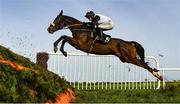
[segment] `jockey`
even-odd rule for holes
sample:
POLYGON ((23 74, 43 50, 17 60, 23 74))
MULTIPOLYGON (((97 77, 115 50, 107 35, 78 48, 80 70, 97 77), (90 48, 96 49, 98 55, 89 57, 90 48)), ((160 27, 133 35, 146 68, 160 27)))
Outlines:
POLYGON ((98 36, 100 37, 99 40, 104 43, 105 41, 104 37, 103 36, 103 31, 109 30, 113 29, 114 25, 113 20, 112 22, 111 18, 108 17, 100 14, 96 14, 92 11, 90 11, 86 13, 85 17, 89 19, 90 21, 90 23, 86 23, 82 24, 87 26, 87 24, 91 24, 94 28, 95 25, 96 28, 95 29, 97 33, 98 36))

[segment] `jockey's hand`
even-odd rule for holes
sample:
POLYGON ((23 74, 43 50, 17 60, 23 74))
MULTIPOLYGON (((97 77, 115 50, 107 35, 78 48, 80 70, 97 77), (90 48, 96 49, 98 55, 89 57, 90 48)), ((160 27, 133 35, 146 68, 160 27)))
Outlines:
POLYGON ((88 27, 92 27, 93 24, 90 22, 83 22, 83 25, 86 29, 88 27))
POLYGON ((82 23, 84 27, 87 27, 87 22, 84 22, 82 23))
POLYGON ((87 28, 87 23, 85 22, 83 22, 83 27, 86 28, 87 28))

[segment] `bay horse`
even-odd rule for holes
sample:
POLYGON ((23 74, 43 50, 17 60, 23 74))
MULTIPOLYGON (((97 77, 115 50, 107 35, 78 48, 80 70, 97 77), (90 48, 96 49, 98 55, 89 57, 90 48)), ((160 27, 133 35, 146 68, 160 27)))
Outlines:
POLYGON ((94 40, 91 36, 93 32, 92 29, 85 28, 82 24, 84 24, 82 22, 74 18, 69 16, 63 15, 63 11, 60 12, 60 13, 50 25, 48 28, 48 32, 52 34, 57 31, 65 28, 69 29, 72 33, 72 37, 66 35, 62 35, 58 40, 54 42, 54 52, 57 52, 58 48, 57 46, 60 41, 62 41, 62 43, 60 47, 60 50, 64 56, 67 56, 67 52, 65 51, 64 50, 64 46, 66 42, 77 49, 87 53, 102 55, 114 55, 118 57, 122 62, 130 63, 141 67, 146 69, 151 73, 157 78, 162 81, 163 79, 161 75, 159 73, 157 69, 149 67, 149 66, 145 61, 144 48, 138 43, 134 41, 126 41, 121 39, 115 38, 111 38, 109 42, 110 43, 104 44, 98 42, 94 42, 94 40), (92 46, 92 42, 93 43, 93 47, 90 52, 89 50, 92 46))

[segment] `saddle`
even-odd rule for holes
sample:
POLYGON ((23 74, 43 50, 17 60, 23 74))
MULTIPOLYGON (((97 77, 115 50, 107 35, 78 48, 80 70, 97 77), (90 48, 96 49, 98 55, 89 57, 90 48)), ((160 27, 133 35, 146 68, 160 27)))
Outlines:
POLYGON ((97 33, 92 32, 91 35, 91 39, 92 37, 93 41, 90 46, 88 53, 89 56, 89 54, 92 50, 94 45, 92 44, 97 43, 104 44, 105 45, 110 42, 111 38, 111 36, 103 33, 103 37, 105 40, 105 42, 102 42, 100 39, 99 35, 97 35, 97 33))
POLYGON ((101 41, 99 35, 97 35, 98 33, 94 31, 91 33, 91 37, 94 41, 96 43, 106 44, 110 42, 111 38, 111 36, 104 33, 103 32, 103 37, 105 41, 103 42, 101 41))
POLYGON ((89 22, 85 23, 84 21, 83 25, 85 29, 90 29, 94 31, 91 33, 91 37, 94 41, 93 42, 101 43, 102 44, 106 44, 110 42, 111 38, 111 36, 104 33, 103 34, 103 39, 106 41, 103 42, 101 41, 99 36, 101 36, 99 34, 95 29, 93 25, 89 22))

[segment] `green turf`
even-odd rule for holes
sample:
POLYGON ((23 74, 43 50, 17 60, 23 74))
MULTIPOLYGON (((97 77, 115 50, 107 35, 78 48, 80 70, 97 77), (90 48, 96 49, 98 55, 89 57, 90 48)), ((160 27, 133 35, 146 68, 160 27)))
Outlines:
MULTIPOLYGON (((158 83, 156 82, 127 82, 111 83, 107 82, 101 83, 84 83, 86 82, 82 83, 77 83, 78 82, 74 83, 71 83, 72 86, 78 90, 87 90, 102 89, 109 90, 114 89, 118 90, 125 89, 156 89, 158 87, 158 83)), ((164 83, 161 83, 161 87, 163 84, 164 83)))
POLYGON ((166 83, 166 85, 165 89, 162 88, 158 90, 152 89, 144 89, 138 90, 140 89, 133 89, 127 90, 129 89, 123 90, 108 90, 104 89, 94 90, 95 89, 89 90, 91 89, 77 90, 76 88, 76 99, 75 103, 180 103, 180 82, 168 82, 170 83, 166 83))

